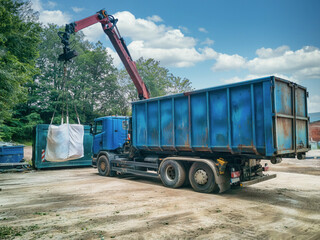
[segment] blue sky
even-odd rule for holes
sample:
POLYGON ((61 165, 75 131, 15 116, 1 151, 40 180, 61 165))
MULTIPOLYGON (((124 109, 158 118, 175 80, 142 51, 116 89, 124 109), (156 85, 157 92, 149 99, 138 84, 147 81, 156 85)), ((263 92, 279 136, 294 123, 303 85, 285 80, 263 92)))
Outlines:
MULTIPOLYGON (((320 0, 276 0, 219 0, 180 1, 176 0, 149 1, 135 0, 100 1, 94 0, 88 1, 32 0, 33 8, 39 12, 40 21, 46 24, 51 22, 61 25, 78 20, 92 15, 99 10, 105 8, 109 14, 115 15, 119 19, 118 27, 125 40, 134 59, 141 57, 147 58, 151 57, 160 61, 162 66, 167 67, 174 75, 190 79, 194 88, 198 89, 247 80, 264 76, 275 75, 296 82, 308 88, 309 94, 309 112, 320 112, 320 0)), ((109 41, 98 24, 83 30, 88 40, 95 42, 99 40, 103 42, 109 52, 114 58, 115 65, 121 69, 122 66, 109 41)))

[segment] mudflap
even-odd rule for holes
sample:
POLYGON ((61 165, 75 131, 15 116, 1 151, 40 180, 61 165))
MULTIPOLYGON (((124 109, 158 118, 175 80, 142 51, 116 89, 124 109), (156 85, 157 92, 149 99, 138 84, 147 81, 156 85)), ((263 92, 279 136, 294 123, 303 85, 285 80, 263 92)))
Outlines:
POLYGON ((230 189, 231 188, 230 181, 230 174, 226 174, 226 173, 222 175, 219 174, 219 170, 218 170, 217 166, 214 166, 215 171, 213 171, 215 176, 215 180, 219 187, 219 193, 222 193, 230 189))

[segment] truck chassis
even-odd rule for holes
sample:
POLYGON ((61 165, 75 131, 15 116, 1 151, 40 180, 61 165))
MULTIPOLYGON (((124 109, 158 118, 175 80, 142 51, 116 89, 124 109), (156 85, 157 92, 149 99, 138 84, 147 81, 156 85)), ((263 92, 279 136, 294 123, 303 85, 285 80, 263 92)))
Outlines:
POLYGON ((93 158, 92 165, 98 168, 99 175, 104 176, 112 177, 118 174, 132 174, 137 176, 150 177, 160 179, 164 186, 171 188, 179 188, 190 184, 195 191, 205 193, 221 193, 226 191, 232 187, 243 187, 271 179, 276 177, 276 174, 265 175, 263 172, 268 170, 268 166, 262 166, 260 160, 252 159, 240 159, 232 160, 230 157, 229 161, 219 157, 217 160, 186 156, 156 156, 138 157, 130 158, 128 154, 120 154, 108 151, 100 151, 98 155, 93 158))

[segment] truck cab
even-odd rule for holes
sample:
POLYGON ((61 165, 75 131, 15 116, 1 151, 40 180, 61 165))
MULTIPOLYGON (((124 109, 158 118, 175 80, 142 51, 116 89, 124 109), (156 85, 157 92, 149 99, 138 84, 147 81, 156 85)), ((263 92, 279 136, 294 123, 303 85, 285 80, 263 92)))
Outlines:
POLYGON ((130 118, 125 116, 108 116, 95 119, 92 131, 93 135, 93 143, 92 148, 93 158, 92 165, 96 167, 96 159, 100 152, 105 151, 118 153, 122 151, 124 144, 128 141, 129 121, 130 118))

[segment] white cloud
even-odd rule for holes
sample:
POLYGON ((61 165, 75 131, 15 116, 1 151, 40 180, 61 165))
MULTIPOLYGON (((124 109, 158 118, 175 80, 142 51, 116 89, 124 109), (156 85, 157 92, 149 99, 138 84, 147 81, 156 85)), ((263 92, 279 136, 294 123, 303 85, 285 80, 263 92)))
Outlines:
POLYGON ((320 112, 320 95, 311 95, 308 99, 308 112, 320 112))
POLYGON ((86 40, 93 42, 97 42, 103 34, 104 36, 105 34, 100 23, 97 23, 81 30, 84 35, 86 40))
POLYGON ((42 5, 40 1, 41 0, 32 0, 31 3, 32 3, 32 7, 34 11, 38 11, 38 12, 42 10, 42 5))
POLYGON ((248 61, 247 66, 250 72, 258 74, 265 74, 271 71, 280 72, 286 74, 300 75, 307 71, 311 70, 313 77, 320 78, 320 51, 318 48, 307 46, 295 51, 290 50, 290 48, 286 46, 283 46, 276 49, 266 49, 262 48, 257 50, 258 57, 248 61))
POLYGON ((265 47, 256 50, 256 54, 257 54, 259 58, 264 59, 275 57, 278 57, 282 55, 290 49, 289 47, 284 45, 285 46, 281 46, 275 49, 267 48, 263 48, 265 47))
POLYGON ((201 27, 200 28, 199 26, 198 31, 205 33, 209 33, 208 32, 205 28, 201 27))
POLYGON ((213 65, 212 70, 217 71, 223 71, 237 69, 241 68, 245 65, 246 61, 246 59, 241 56, 237 55, 239 54, 230 55, 226 54, 218 53, 215 58, 216 59, 216 63, 213 65))
POLYGON ((211 38, 206 38, 205 40, 200 43, 204 45, 209 45, 209 46, 214 44, 214 40, 210 39, 211 38))
POLYGON ((106 50, 109 55, 111 55, 111 56, 113 59, 113 63, 115 67, 119 67, 121 64, 121 60, 118 54, 112 49, 108 47, 106 47, 106 50))
POLYGON ((184 67, 192 66, 198 62, 214 58, 217 53, 212 49, 207 47, 202 49, 196 49, 196 39, 184 35, 180 29, 176 29, 162 24, 157 24, 153 21, 145 19, 137 18, 131 13, 127 11, 115 13, 115 17, 119 19, 117 25, 123 36, 131 38, 132 42, 128 46, 129 49, 133 58, 136 59, 140 57, 151 58, 161 61, 161 63, 167 66, 184 67))
POLYGON ((258 57, 248 60, 236 54, 232 55, 224 54, 219 53, 215 59, 216 63, 212 67, 212 71, 221 71, 238 69, 240 68, 248 70, 250 74, 262 76, 263 75, 272 75, 276 73, 276 75, 284 75, 297 81, 300 79, 312 79, 320 78, 320 49, 312 46, 306 46, 293 52, 288 46, 281 46, 275 49, 267 48, 261 48, 256 51, 258 57))
POLYGON ((298 78, 315 79, 320 77, 320 66, 316 67, 307 67, 303 69, 299 70, 295 72, 294 71, 294 76, 298 78))
POLYGON ((167 49, 157 48, 146 47, 143 41, 133 41, 128 47, 131 54, 134 59, 136 59, 142 56, 145 58, 153 58, 160 61, 162 63, 169 66, 182 67, 188 67, 192 66, 197 62, 208 60, 213 58, 217 54, 214 50, 210 48, 199 49, 199 51, 194 48, 171 48, 167 49))
MULTIPOLYGON (((43 6, 42 2, 39 0, 32 0, 32 7, 34 10, 39 12, 39 21, 45 24, 52 23, 59 25, 63 25, 70 22, 71 17, 66 13, 59 10, 52 10, 54 11, 46 10, 43 7, 43 6)), ((48 1, 48 5, 49 7, 54 5, 56 3, 48 1)))
POLYGON ((72 10, 77 13, 78 13, 84 10, 84 8, 74 7, 72 7, 72 10))
POLYGON ((147 20, 154 22, 162 22, 163 20, 160 16, 156 15, 154 15, 150 17, 147 17, 147 20))
POLYGON ((195 39, 191 37, 187 37, 178 29, 172 29, 166 31, 162 33, 157 37, 153 39, 149 39, 149 40, 145 42, 146 47, 156 47, 168 49, 169 48, 190 48, 195 47, 196 43, 195 39))
POLYGON ((71 18, 70 17, 69 15, 59 10, 52 11, 46 10, 42 11, 41 10, 39 18, 40 22, 44 23, 45 24, 53 23, 59 25, 63 25, 69 23, 71 18))
MULTIPOLYGON (((119 12, 113 15, 119 19, 117 25, 123 36, 130 37, 133 41, 138 40, 142 40, 148 42, 153 41, 161 39, 164 35, 168 35, 167 32, 168 31, 173 29, 168 27, 167 28, 164 24, 158 25, 152 21, 147 20, 145 19, 137 18, 131 13, 127 11, 123 11, 125 12, 119 12)), ((176 30, 178 31, 182 34, 180 30, 176 30)))

